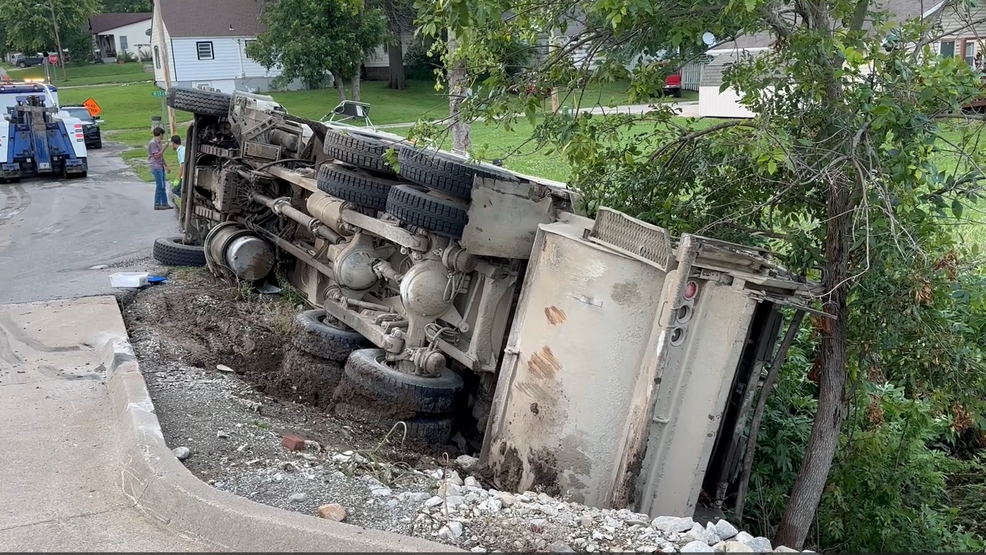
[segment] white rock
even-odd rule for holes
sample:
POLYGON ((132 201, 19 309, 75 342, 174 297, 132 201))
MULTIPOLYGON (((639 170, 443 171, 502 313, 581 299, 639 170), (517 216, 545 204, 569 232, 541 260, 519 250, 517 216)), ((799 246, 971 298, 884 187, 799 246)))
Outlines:
POLYGON ((176 458, 180 461, 184 461, 189 457, 191 453, 189 447, 175 447, 172 451, 176 458))
POLYGON ((651 524, 652 527, 666 534, 686 532, 691 529, 694 523, 691 518, 683 517, 660 516, 654 519, 651 524))
POLYGON ((719 520, 715 525, 716 532, 720 539, 727 540, 735 537, 738 533, 738 529, 726 520, 719 520))
POLYGON ((747 545, 751 545, 751 542, 755 539, 752 535, 744 531, 740 531, 735 537, 735 541, 746 543, 747 545))
POLYGON ((544 504, 539 506, 540 512, 545 515, 551 517, 556 516, 560 513, 555 507, 549 504, 544 504))
POLYGON ((733 540, 725 541, 724 550, 725 553, 754 553, 755 551, 747 544, 740 541, 733 540))
POLYGON ((723 540, 718 534, 716 527, 712 522, 707 522, 705 529, 706 533, 708 533, 711 539, 710 545, 714 545, 723 540))
POLYGON ((439 530, 439 537, 452 541, 456 541, 463 535, 463 528, 461 523, 456 521, 450 521, 439 530))
POLYGON ((685 553, 713 553, 715 550, 704 541, 692 541, 681 547, 680 552, 685 553))
POLYGON ((637 548, 635 552, 642 553, 654 553, 658 551, 659 547, 652 545, 645 545, 637 548))
POLYGON ((224 439, 228 438, 230 437, 228 433, 222 430, 218 430, 217 433, 217 438, 224 439))
POLYGON ((500 495, 499 499, 504 507, 511 507, 517 502, 517 498, 513 495, 505 492, 500 495))
POLYGON ((680 541, 681 543, 701 542, 707 545, 712 545, 718 542, 718 538, 713 538, 713 536, 707 532, 705 528, 698 523, 694 523, 691 529, 683 535, 680 541))
POLYGON ((591 527, 593 525, 593 521, 592 517, 588 516, 583 516, 579 518, 579 523, 581 527, 587 528, 591 527))
POLYGON ((385 488, 375 488, 371 490, 371 494, 375 496, 382 497, 388 497, 392 495, 392 490, 384 487, 385 488))
POLYGON ((438 491, 438 496, 460 496, 462 493, 462 488, 454 483, 448 482, 444 482, 439 485, 438 491))
POLYGON ((575 552, 568 544, 558 541, 553 543, 548 546, 548 552, 575 552))
POLYGON ((348 455, 342 453, 336 454, 332 456, 332 460, 336 462, 340 462, 344 463, 352 460, 352 455, 348 455))
POLYGON ((443 503, 443 498, 438 496, 434 496, 424 501, 424 507, 428 507, 428 508, 437 506, 443 503))
POLYGON ((479 494, 478 494, 474 492, 465 496, 466 502, 475 504, 474 503, 478 502, 480 498, 479 494))
POLYGON ((770 552, 774 549, 769 539, 764 537, 755 537, 750 540, 746 542, 754 551, 760 553, 770 552))
POLYGON ((448 502, 447 503, 450 508, 455 507, 467 504, 464 498, 460 496, 449 496, 444 499, 448 502))
POLYGON ((480 462, 478 458, 467 455, 461 455, 455 459, 456 464, 461 468, 464 472, 469 473, 477 469, 480 462))
POLYGON ((795 549, 793 549, 783 545, 780 545, 773 550, 773 552, 780 553, 800 553, 795 549))
POLYGON ((463 481, 464 486, 469 487, 475 488, 479 488, 480 485, 477 479, 471 476, 467 476, 463 481))
POLYGON ((725 541, 720 541, 713 546, 714 551, 717 553, 724 553, 725 551, 725 541))
POLYGON ((672 543, 663 543, 660 550, 666 553, 670 553, 677 552, 678 550, 677 546, 672 543))
POLYGON ((307 494, 302 492, 298 492, 300 493, 295 493, 289 496, 289 501, 292 502, 297 503, 305 501, 307 498, 307 494))
POLYGON ((471 547, 470 551, 476 553, 484 553, 488 551, 484 548, 480 546, 477 546, 472 548, 471 547))
POLYGON ((463 481, 456 470, 450 470, 446 475, 445 479, 449 482, 459 486, 463 486, 463 481))
POLYGON ((430 498, 429 494, 422 492, 403 492, 398 495, 399 499, 416 503, 420 503, 424 502, 430 498))
POLYGON ((399 506, 399 503, 397 499, 391 499, 386 503, 387 507, 391 508, 395 508, 399 506))
POLYGON ((488 511, 493 514, 497 514, 501 511, 503 504, 500 499, 492 498, 494 499, 490 499, 486 502, 487 504, 488 511))

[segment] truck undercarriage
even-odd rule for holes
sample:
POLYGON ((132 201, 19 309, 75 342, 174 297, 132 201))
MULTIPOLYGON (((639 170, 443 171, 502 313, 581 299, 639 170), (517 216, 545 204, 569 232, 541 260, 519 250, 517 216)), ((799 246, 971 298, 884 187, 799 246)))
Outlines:
POLYGON ((406 424, 409 438, 440 444, 447 442, 454 428, 472 437, 503 489, 541 487, 566 491, 596 506, 638 506, 646 512, 673 514, 694 510, 702 487, 724 497, 741 449, 745 411, 777 334, 779 306, 806 295, 809 287, 770 264, 765 253, 690 235, 673 248, 666 231, 604 208, 594 221, 577 212, 577 196, 563 184, 521 175, 367 129, 318 123, 291 116, 270 97, 237 92, 231 95, 191 89, 170 89, 169 105, 196 114, 187 134, 188 160, 178 218, 183 237, 154 248, 159 261, 179 264, 200 254, 213 273, 234 282, 257 282, 281 273, 314 309, 299 316, 291 344, 308 353, 344 363, 335 411, 351 417, 406 424), (699 381, 709 397, 694 397, 699 381), (578 462, 594 453, 608 460, 578 462), (682 491, 668 485, 688 482, 682 491))

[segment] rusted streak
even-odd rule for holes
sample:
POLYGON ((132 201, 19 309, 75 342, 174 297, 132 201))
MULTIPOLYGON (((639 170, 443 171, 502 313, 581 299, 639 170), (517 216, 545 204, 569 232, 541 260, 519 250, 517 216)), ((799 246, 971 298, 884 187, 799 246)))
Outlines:
POLYGON ((565 312, 561 309, 554 306, 550 306, 545 308, 545 314, 548 320, 552 325, 556 325, 564 322, 567 320, 567 316, 565 312))
POLYGON ((538 351, 532 355, 528 365, 531 372, 534 376, 545 380, 554 379, 556 375, 561 368, 561 364, 548 346, 544 346, 538 351))

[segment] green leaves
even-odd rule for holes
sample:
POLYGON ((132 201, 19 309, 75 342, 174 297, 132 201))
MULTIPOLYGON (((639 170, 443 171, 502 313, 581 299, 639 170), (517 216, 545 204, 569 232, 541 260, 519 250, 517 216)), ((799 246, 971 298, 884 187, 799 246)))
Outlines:
MULTIPOLYGON (((50 8, 47 1, 21 0, 0 0, 0 26, 6 30, 8 44, 18 49, 26 51, 56 50, 54 30, 50 8)), ((99 12, 101 6, 99 0, 51 0, 59 27, 63 35, 69 30, 87 26, 87 18, 99 12)))
POLYGON ((248 45, 248 54, 268 69, 277 66, 281 67, 280 82, 302 79, 311 85, 320 86, 325 80, 329 72, 340 72, 342 77, 349 77, 355 73, 366 56, 384 41, 386 30, 386 21, 380 9, 367 8, 363 3, 346 0, 279 0, 267 6, 262 17, 266 28, 253 44, 248 45))

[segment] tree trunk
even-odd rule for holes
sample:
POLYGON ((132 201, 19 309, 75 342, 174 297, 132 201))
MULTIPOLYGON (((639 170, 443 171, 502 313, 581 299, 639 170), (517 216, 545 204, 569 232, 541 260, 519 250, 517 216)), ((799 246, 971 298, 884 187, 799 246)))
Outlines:
POLYGON ((359 102, 361 101, 361 76, 358 70, 352 77, 352 100, 359 102))
POLYGON ((391 40, 388 49, 389 79, 388 88, 396 90, 406 90, 406 79, 403 55, 403 50, 401 32, 399 28, 391 31, 391 40))
POLYGON ((770 369, 761 389, 750 426, 749 436, 744 456, 742 470, 734 510, 738 524, 741 524, 745 507, 746 496, 753 464, 759 432, 765 408, 767 398, 777 379, 779 372, 787 357, 787 353, 801 326, 805 314, 804 310, 798 310, 793 317, 775 356, 771 362, 770 369))
POLYGON ((825 265, 823 284, 830 297, 824 307, 835 319, 823 319, 825 326, 821 342, 821 370, 818 408, 803 462, 773 543, 775 547, 782 545, 798 550, 802 549, 819 504, 838 445, 843 417, 844 396, 847 379, 846 363, 848 311, 847 306, 848 286, 846 282, 851 238, 850 187, 845 183, 829 183, 826 206, 830 218, 827 224, 825 239, 825 265))
POLYGON ((337 89, 341 103, 346 100, 345 82, 343 77, 342 72, 337 70, 338 71, 333 71, 333 80, 337 89))
MULTIPOLYGON (((466 66, 464 60, 454 61, 447 73, 448 77, 450 116, 450 123, 453 150, 468 151, 471 147, 471 131, 469 123, 462 120, 460 112, 460 107, 465 97, 466 66)), ((457 47, 457 42, 454 37, 454 33, 449 29, 448 51, 451 58, 457 47)))

